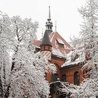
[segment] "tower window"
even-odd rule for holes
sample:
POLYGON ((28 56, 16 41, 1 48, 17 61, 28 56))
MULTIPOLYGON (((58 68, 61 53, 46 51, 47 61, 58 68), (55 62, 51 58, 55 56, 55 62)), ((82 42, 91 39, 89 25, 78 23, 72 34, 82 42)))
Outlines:
POLYGON ((48 46, 45 46, 44 49, 47 50, 48 50, 48 46))

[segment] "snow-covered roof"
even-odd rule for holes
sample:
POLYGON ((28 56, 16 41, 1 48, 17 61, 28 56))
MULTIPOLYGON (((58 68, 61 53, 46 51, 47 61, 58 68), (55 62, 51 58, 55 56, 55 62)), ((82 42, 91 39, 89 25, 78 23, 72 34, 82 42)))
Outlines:
MULTIPOLYGON (((59 34, 60 33, 54 32, 52 32, 52 34, 51 32, 49 36, 50 40, 50 41, 52 45, 52 54, 56 55, 58 57, 63 58, 61 57, 65 58, 66 57, 66 53, 67 55, 72 49, 72 47, 68 44, 70 43, 65 42, 67 41, 63 39, 59 34), (58 43, 60 43, 64 45, 64 47, 60 47, 58 43), (57 43, 57 41, 58 41, 58 42, 57 43)), ((39 47, 42 40, 37 40, 37 42, 36 40, 34 44, 38 46, 39 47)))
POLYGON ((52 47, 52 54, 56 55, 60 57, 64 57, 65 58, 66 57, 66 53, 62 53, 57 47, 57 49, 52 47))
POLYGON ((85 61, 85 54, 84 49, 79 49, 81 50, 76 50, 72 51, 69 53, 68 53, 66 58, 67 60, 61 67, 72 65, 74 65, 85 61), (74 57, 79 56, 76 58, 74 57))

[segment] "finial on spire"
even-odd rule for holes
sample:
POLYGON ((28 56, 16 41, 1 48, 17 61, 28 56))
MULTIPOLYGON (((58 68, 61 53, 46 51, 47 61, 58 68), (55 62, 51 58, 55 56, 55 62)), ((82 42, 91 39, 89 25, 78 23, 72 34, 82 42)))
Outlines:
POLYGON ((50 9, 50 5, 49 7, 49 20, 51 20, 51 16, 50 9))
POLYGON ((55 21, 55 32, 57 32, 57 21, 55 21))

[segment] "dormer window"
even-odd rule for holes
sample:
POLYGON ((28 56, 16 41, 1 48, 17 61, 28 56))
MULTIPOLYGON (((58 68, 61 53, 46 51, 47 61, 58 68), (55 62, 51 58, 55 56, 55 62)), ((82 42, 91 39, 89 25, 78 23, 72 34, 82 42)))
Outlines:
POLYGON ((64 43, 61 39, 57 39, 57 42, 60 47, 64 48, 64 43))

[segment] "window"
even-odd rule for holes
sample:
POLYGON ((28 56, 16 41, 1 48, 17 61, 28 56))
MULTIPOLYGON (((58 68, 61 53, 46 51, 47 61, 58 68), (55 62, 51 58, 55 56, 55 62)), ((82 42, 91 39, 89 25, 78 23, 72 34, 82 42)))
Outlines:
POLYGON ((61 39, 57 39, 57 42, 60 47, 64 48, 64 43, 61 39))
POLYGON ((80 79, 79 72, 75 72, 74 75, 74 83, 75 85, 79 85, 80 83, 80 79))
POLYGON ((58 80, 58 74, 56 73, 52 75, 52 82, 54 82, 58 80))
POLYGON ((66 82, 66 75, 64 74, 63 73, 61 81, 66 82))
POLYGON ((46 48, 43 46, 42 45, 41 50, 44 50, 46 48))
POLYGON ((47 49, 50 47, 46 46, 44 48, 45 50, 49 50, 47 49))
POLYGON ((59 46, 63 48, 64 48, 64 44, 59 43, 59 46))

